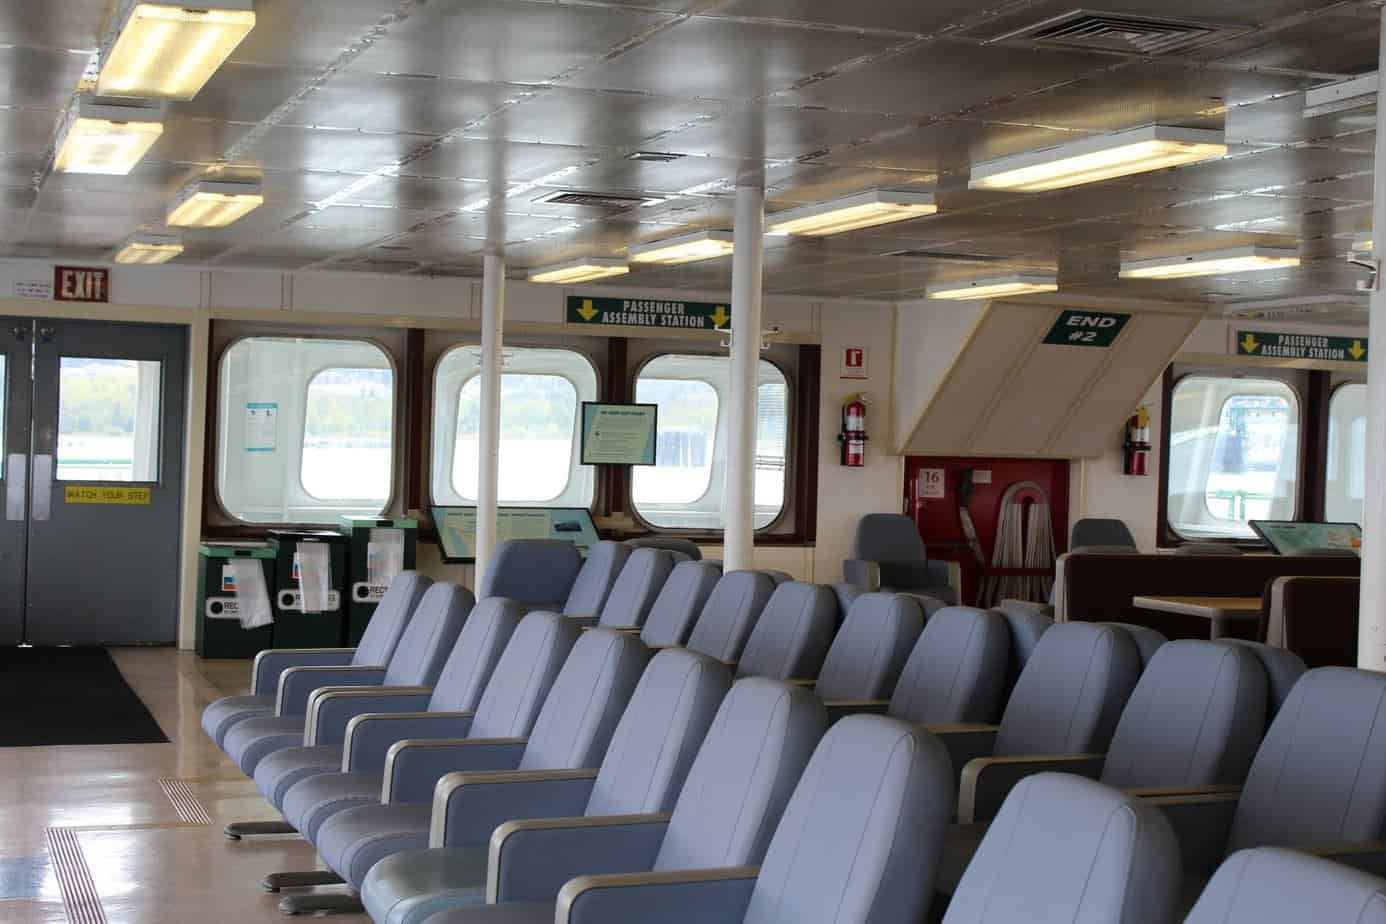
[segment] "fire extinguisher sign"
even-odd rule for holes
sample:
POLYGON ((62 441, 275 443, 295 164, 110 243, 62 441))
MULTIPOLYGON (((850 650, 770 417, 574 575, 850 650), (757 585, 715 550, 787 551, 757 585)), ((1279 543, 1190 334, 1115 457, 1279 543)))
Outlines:
POLYGON ((843 349, 841 372, 840 378, 845 379, 865 380, 869 377, 868 368, 868 353, 866 348, 849 346, 843 349))
POLYGON ((940 468, 925 468, 920 470, 918 478, 919 488, 919 498, 924 499, 941 499, 945 497, 945 470, 940 468))

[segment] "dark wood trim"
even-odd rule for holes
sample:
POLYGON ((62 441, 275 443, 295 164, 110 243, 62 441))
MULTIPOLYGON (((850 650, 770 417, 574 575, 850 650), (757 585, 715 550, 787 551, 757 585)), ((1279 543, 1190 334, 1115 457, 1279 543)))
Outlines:
POLYGON ((1324 521, 1325 515, 1326 463, 1327 464, 1329 411, 1332 392, 1332 376, 1328 371, 1315 370, 1308 373, 1308 384, 1300 424, 1302 433, 1300 461, 1300 477, 1298 481, 1300 520, 1311 522, 1324 521))
POLYGON ((818 503, 822 349, 820 345, 805 344, 798 347, 798 386, 794 398, 794 419, 791 423, 797 436, 793 450, 794 459, 792 468, 795 527, 793 535, 806 545, 816 544, 818 503))
MULTIPOLYGON (((612 337, 607 340, 607 364, 604 384, 607 401, 614 403, 628 403, 631 399, 632 390, 628 367, 629 343, 626 337, 612 337)), ((630 485, 630 469, 625 466, 608 465, 602 467, 603 496, 601 500, 601 509, 606 516, 622 515, 626 512, 630 485)))
POLYGON ((1166 365, 1162 378, 1160 420, 1160 459, 1157 498, 1157 522, 1156 526, 1157 546, 1161 548, 1171 548, 1182 544, 1184 540, 1175 533, 1169 524, 1168 517, 1169 464, 1171 444, 1172 396, 1175 384, 1174 364, 1166 365))
POLYGON ((404 402, 405 406, 403 495, 406 513, 412 510, 423 511, 424 484, 424 449, 427 444, 426 435, 427 423, 424 416, 426 368, 425 357, 426 330, 419 328, 409 328, 406 338, 404 402))
POLYGON ((213 515, 218 509, 215 482, 218 419, 217 411, 218 405, 220 358, 216 349, 216 319, 208 319, 208 346, 204 427, 202 530, 204 536, 209 534, 213 515))

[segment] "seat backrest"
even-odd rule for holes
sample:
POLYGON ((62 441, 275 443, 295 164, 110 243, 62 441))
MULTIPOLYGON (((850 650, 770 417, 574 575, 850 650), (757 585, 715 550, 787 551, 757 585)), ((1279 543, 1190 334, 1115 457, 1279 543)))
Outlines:
POLYGON ((1142 669, 1148 666, 1155 654, 1168 640, 1166 636, 1154 629, 1136 624, 1115 622, 1105 622, 1100 624, 1113 626, 1121 629, 1127 633, 1135 644, 1141 660, 1142 669))
POLYGON ((860 560, 883 562, 908 562, 923 561, 927 558, 925 546, 913 519, 901 514, 874 513, 865 515, 858 523, 853 550, 853 557, 860 560))
POLYGON ((1158 808, 1093 781, 1065 774, 1047 773, 1026 778, 1010 792, 959 882, 943 920, 944 924, 1168 924, 1173 921, 1181 878, 1179 848, 1171 827, 1158 808))
POLYGON ((1162 646, 1145 669, 1122 714, 1105 763, 1101 781, 1121 790, 1140 787, 1199 786, 1243 783, 1264 732, 1268 685, 1264 669, 1252 653, 1241 647, 1214 641, 1180 640, 1162 646))
POLYGON ((1054 625, 1053 607, 1043 604, 1008 599, 1000 602, 994 609, 1006 620, 1010 633, 1010 653, 1005 684, 1005 689, 1010 690, 1023 670, 1044 632, 1054 625))
POLYGON ((1229 852, 1250 847, 1369 841, 1380 837, 1386 817, 1386 675, 1357 669, 1328 667, 1307 671, 1296 685, 1268 731, 1252 765, 1238 804, 1228 844, 1229 852))
POLYGON ((1294 686, 1307 669, 1304 661, 1295 653, 1265 644, 1241 639, 1221 639, 1226 642, 1246 648, 1259 660, 1266 673, 1268 681, 1267 726, 1273 721, 1294 686))
POLYGON ((649 646, 682 645, 687 640, 695 622, 720 578, 720 571, 713 565, 700 561, 685 561, 674 566, 650 609, 641 632, 641 639, 649 646))
POLYGON ((687 644, 689 648, 719 660, 734 661, 740 658, 748 639, 775 587, 770 578, 755 571, 731 571, 723 574, 718 581, 697 620, 687 644))
POLYGON ((1200 896, 1184 924, 1302 924, 1311 920, 1317 924, 1386 924, 1386 881, 1348 866, 1298 852, 1274 848, 1261 848, 1237 852, 1223 862, 1200 896))
POLYGON ((476 709, 503 652, 525 612, 525 605, 502 597, 490 597, 482 600, 475 606, 466 621, 434 687, 428 709, 437 712, 470 712, 476 709))
POLYGON ((594 616, 600 613, 620 572, 632 552, 632 548, 628 544, 612 541, 601 541, 591 546, 561 612, 566 615, 583 616, 594 616))
POLYGON ((794 577, 787 572, 781 570, 767 569, 761 569, 759 572, 769 577, 774 584, 776 586, 793 581, 794 577))
POLYGON ((469 733, 473 738, 526 737, 530 734, 540 710, 559 672, 578 638, 579 630, 573 621, 553 613, 535 610, 522 619, 507 643, 477 706, 469 733))
POLYGON ((994 749, 995 756, 1098 753, 1106 751, 1122 710, 1141 673, 1140 657, 1130 636, 1120 628, 1092 623, 1062 623, 1046 631, 1017 682, 1003 714, 994 749))
POLYGON ((696 561, 702 560, 702 553, 696 543, 691 540, 681 537, 656 535, 626 540, 625 544, 632 549, 645 548, 652 548, 679 553, 686 556, 687 560, 696 561))
POLYGON ((1192 542, 1182 544, 1175 547, 1173 554, 1191 556, 1238 556, 1244 553, 1235 545, 1227 543, 1206 542, 1202 543, 1192 542))
POLYGON ((993 722, 1000 711, 1009 644, 1008 631, 1004 621, 996 612, 968 607, 947 607, 938 611, 926 624, 905 665, 890 702, 888 715, 919 724, 962 722, 993 722))
POLYGON ((387 686, 434 686, 475 604, 475 599, 469 590, 449 582, 438 582, 428 589, 420 600, 388 664, 383 683, 387 686))
POLYGON ((594 629, 581 634, 555 680, 536 721, 517 770, 594 768, 600 765, 616 727, 649 660, 649 651, 635 636, 607 629, 594 629))
POLYGON ((657 871, 757 864, 762 860, 774 830, 796 784, 827 727, 827 714, 821 702, 806 690, 763 678, 748 678, 735 682, 722 702, 684 783, 653 867, 657 871))
POLYGON ((844 718, 830 729, 814 752, 776 830, 758 876, 744 920, 745 924, 878 924, 921 921, 933 895, 933 880, 951 815, 953 780, 948 754, 937 738, 916 726, 880 716, 856 715, 844 718))
POLYGON ((652 605, 672 570, 674 562, 670 553, 658 549, 645 548, 634 550, 627 559, 600 613, 599 625, 607 627, 626 628, 643 626, 652 605))
POLYGON ((1083 518, 1074 523, 1071 535, 1070 548, 1103 546, 1135 549, 1137 544, 1134 537, 1125 523, 1121 519, 1083 518))
POLYGON ((904 595, 872 593, 861 596, 853 605, 830 647, 816 685, 816 694, 825 701, 868 700, 889 698, 923 628, 923 616, 917 603, 904 595))
POLYGON ((404 571, 393 579, 371 617, 352 659, 353 665, 388 665, 410 619, 423 595, 433 584, 432 580, 413 571, 404 571))
POLYGON ((525 539, 499 542, 491 563, 487 570, 479 593, 479 597, 501 596, 516 600, 536 608, 556 608, 566 600, 582 565, 581 557, 575 545, 567 540, 525 539))
POLYGON ((852 604, 867 591, 858 585, 844 582, 839 582, 830 586, 837 600, 840 619, 850 611, 852 604))
POLYGON ((728 667, 706 656, 683 649, 668 649, 657 654, 646 668, 614 732, 584 814, 592 816, 666 812, 672 809, 696 754, 732 681, 728 667))
POLYGON ((836 599, 829 589, 820 585, 798 582, 787 582, 776 587, 750 635, 737 667, 737 677, 759 676, 782 680, 817 677, 829 648, 836 619, 836 599))

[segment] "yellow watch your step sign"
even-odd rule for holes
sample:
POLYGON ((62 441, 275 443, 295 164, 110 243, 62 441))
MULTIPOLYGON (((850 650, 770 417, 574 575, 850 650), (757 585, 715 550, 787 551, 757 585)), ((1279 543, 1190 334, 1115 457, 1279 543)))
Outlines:
POLYGON ((151 501, 151 487, 134 487, 103 485, 67 485, 64 490, 64 501, 68 504, 112 505, 135 506, 149 505, 151 501))

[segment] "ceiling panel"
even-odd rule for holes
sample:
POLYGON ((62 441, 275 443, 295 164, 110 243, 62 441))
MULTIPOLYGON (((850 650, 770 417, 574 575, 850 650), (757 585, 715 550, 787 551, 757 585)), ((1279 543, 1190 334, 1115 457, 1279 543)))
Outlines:
POLYGON ((964 22, 985 11, 989 3, 970 2, 966 0, 932 0, 926 3, 845 3, 840 0, 733 0, 715 10, 715 14, 754 17, 825 24, 858 29, 891 30, 906 33, 933 33, 964 22))
POLYGON ((264 119, 311 82, 315 74, 312 70, 231 63, 221 67, 194 100, 170 106, 172 113, 180 117, 237 121, 253 124, 264 119))
POLYGON ((38 109, 34 110, 2 109, 0 115, 0 156, 17 154, 28 155, 42 155, 53 142, 63 114, 61 110, 38 109))
POLYGON ((393 132, 440 135, 468 125, 494 111, 515 93, 513 88, 456 80, 405 75, 383 75, 344 71, 336 74, 318 88, 288 115, 286 122, 322 127, 349 128, 377 132, 393 132))
POLYGON ((757 159, 794 159, 873 138, 882 134, 909 128, 909 121, 882 115, 836 112, 817 109, 801 109, 753 104, 749 106, 731 108, 718 116, 666 137, 662 143, 667 150, 734 158, 757 159))
POLYGON ((582 163, 594 155, 584 149, 561 145, 518 143, 484 137, 467 137, 438 146, 425 156, 410 161, 402 172, 415 176, 463 178, 481 180, 505 185, 541 178, 563 168, 582 163))
POLYGON ((486 122, 485 133, 504 137, 513 141, 545 142, 555 144, 637 149, 649 141, 652 149, 662 151, 682 151, 671 139, 679 136, 667 133, 718 112, 723 108, 719 103, 658 96, 643 93, 590 91, 557 87, 532 90, 533 96, 486 122))
POLYGON ((279 126, 271 129, 246 150, 244 159, 266 168, 279 169, 303 168, 317 170, 370 171, 400 160, 417 146, 420 139, 406 136, 361 133, 353 131, 333 131, 287 126, 279 126))
MULTIPOLYGON (((235 51, 232 60, 284 67, 322 68, 335 60, 354 43, 359 42, 380 24, 389 29, 388 19, 394 19, 401 4, 380 0, 255 0, 257 26, 235 51)), ((417 9, 430 9, 425 3, 417 9)))

